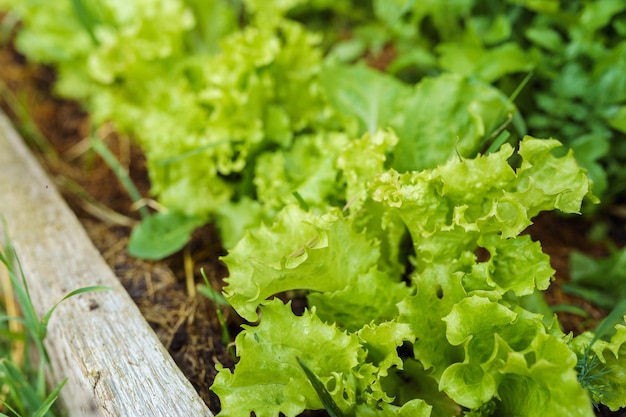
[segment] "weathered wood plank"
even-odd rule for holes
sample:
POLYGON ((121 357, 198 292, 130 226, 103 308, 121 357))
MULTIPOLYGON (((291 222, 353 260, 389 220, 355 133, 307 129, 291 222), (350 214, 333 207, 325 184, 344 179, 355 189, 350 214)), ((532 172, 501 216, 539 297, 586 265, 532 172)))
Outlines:
POLYGON ((62 402, 71 417, 97 416, 213 416, 175 364, 126 292, 93 245, 78 221, 4 115, 0 112, 0 213, 7 219, 8 231, 22 264, 38 314, 42 315, 67 293, 78 288, 93 285, 105 285, 111 287, 111 291, 83 294, 62 303, 52 317, 46 342, 52 361, 51 377, 55 383, 65 377, 70 379, 60 394, 62 402))

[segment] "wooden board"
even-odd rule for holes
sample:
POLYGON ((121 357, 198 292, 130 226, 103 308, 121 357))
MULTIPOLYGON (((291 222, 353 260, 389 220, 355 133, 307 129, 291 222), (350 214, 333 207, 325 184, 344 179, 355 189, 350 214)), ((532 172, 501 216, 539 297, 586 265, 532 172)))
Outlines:
MULTIPOLYGON (((213 416, 159 341, 129 296, 91 242, 74 214, 67 206, 49 179, 4 115, 0 112, 0 214, 6 218, 8 231, 22 265, 37 312, 41 316, 66 294, 78 288, 94 285, 103 285, 111 287, 110 291, 83 294, 63 302, 51 318, 46 343, 51 359, 51 374, 52 384, 66 377, 70 378, 61 393, 61 401, 71 417, 102 416, 213 416)), ((5 233, 0 223, 0 235, 5 233)))

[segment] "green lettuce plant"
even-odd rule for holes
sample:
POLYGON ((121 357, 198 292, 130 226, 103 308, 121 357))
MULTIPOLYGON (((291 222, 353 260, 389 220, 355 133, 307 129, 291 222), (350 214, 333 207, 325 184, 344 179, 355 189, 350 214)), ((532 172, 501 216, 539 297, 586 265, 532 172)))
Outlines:
MULTIPOLYGON (((279 213, 275 224, 248 232, 224 259, 231 273, 224 295, 239 314, 254 324, 246 326, 236 339, 239 362, 233 371, 221 368, 213 386, 222 403, 221 415, 294 416, 306 409, 321 409, 322 403, 299 364, 299 357, 323 384, 343 415, 495 416, 500 415, 593 416, 591 401, 578 380, 576 368, 582 340, 563 334, 555 320, 525 309, 523 298, 548 287, 553 275, 548 258, 528 235, 519 235, 540 211, 556 209, 568 213, 578 213, 583 197, 590 195, 590 181, 571 155, 554 156, 561 143, 527 137, 520 145, 516 167, 509 165, 515 150, 507 144, 499 151, 472 159, 457 157, 434 169, 401 173, 376 165, 369 167, 375 174, 356 209, 335 210, 319 216, 292 204, 279 213), (276 295, 299 294, 306 297, 309 307, 300 317, 276 295), (478 258, 478 251, 487 251, 488 259, 478 258)), ((610 407, 625 405, 617 385, 610 407)), ((612 362, 604 357, 611 368, 611 378, 622 381, 612 362)), ((621 357, 617 340, 610 350, 617 361, 621 357)), ((605 343, 595 342, 596 349, 605 353, 605 343)))

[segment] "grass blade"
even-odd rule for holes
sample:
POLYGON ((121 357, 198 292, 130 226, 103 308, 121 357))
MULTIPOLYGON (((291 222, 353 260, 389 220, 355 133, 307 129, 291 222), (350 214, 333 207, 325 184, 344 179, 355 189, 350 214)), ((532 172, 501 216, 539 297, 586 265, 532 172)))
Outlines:
POLYGON ((69 293, 51 307, 46 314, 42 317, 41 322, 43 333, 44 331, 43 337, 45 337, 46 332, 48 323, 51 316, 58 306, 64 301, 74 296, 81 294, 90 292, 112 290, 112 287, 105 286, 95 285, 97 286, 91 286, 80 288, 69 293))
POLYGON ((6 104, 10 111, 17 119, 17 128, 25 139, 37 148, 48 158, 53 162, 59 162, 59 157, 54 149, 38 127, 29 109, 27 98, 23 93, 16 96, 4 82, 0 79, 0 102, 6 104))
MULTIPOLYGON (((92 135, 90 142, 93 149, 107 164, 115 174, 122 185, 133 201, 135 203, 142 199, 141 195, 127 172, 121 165, 117 159, 103 141, 92 135)), ((148 218, 150 214, 148 210, 145 206, 140 206, 139 211, 140 214, 143 219, 148 218)))
POLYGON ((626 300, 623 300, 617 304, 610 313, 604 318, 595 331, 595 335, 590 344, 591 345, 598 339, 608 338, 614 331, 616 325, 624 322, 624 317, 626 314, 626 300))
POLYGON ((155 166, 165 166, 170 165, 174 163, 179 162, 205 152, 205 151, 232 142, 229 140, 223 140, 213 143, 209 144, 198 147, 191 150, 175 156, 165 159, 155 161, 155 166))
POLYGON ((588 312, 582 308, 576 305, 570 304, 559 304, 551 306, 551 310, 555 313, 566 313, 575 315, 579 316, 583 318, 587 318, 590 316, 588 312))
POLYGON ((509 98, 513 103, 517 98, 518 96, 521 92, 526 86, 532 77, 533 77, 534 73, 533 71, 530 71, 520 83, 509 97, 509 98))
POLYGON ((236 356, 232 346, 232 338, 222 311, 220 307, 230 307, 230 305, 223 295, 213 289, 203 268, 202 267, 201 272, 205 285, 198 286, 198 291, 199 293, 215 302, 216 307, 215 309, 217 318, 221 328, 222 334, 222 342, 228 349, 229 354, 234 361, 236 356))
POLYGON ((19 259, 6 230, 8 230, 5 219, 0 215, 0 225, 5 232, 4 243, 0 242, 0 266, 4 265, 4 269, 0 270, 6 279, 2 278, 2 290, 1 294, 3 298, 14 298, 19 306, 19 310, 10 314, 0 305, 0 332, 9 343, 0 345, 0 373, 1 379, 0 408, 8 411, 14 416, 54 417, 54 414, 50 411, 65 383, 64 379, 49 395, 46 380, 46 369, 49 364, 48 356, 43 342, 46 336, 48 322, 51 316, 60 303, 76 295, 89 292, 110 289, 104 286, 93 286, 81 288, 70 292, 58 302, 40 319, 36 312, 29 292, 25 274, 19 259), (21 357, 38 359, 24 362, 11 352, 18 342, 25 346, 21 351, 21 357), (3 325, 7 323, 19 323, 23 326, 15 330, 3 325), (36 349, 35 355, 30 356, 28 348, 33 345, 36 349))
POLYGON ((299 193, 296 191, 295 190, 292 194, 295 198, 299 204, 301 208, 305 211, 309 211, 310 207, 309 206, 299 193))
POLYGON ((485 153, 485 154, 489 154, 495 152, 500 149, 501 146, 509 139, 510 135, 511 134, 507 131, 502 131, 498 136, 491 144, 485 153))
POLYGON ((67 377, 61 381, 44 401, 39 408, 33 415, 33 417, 45 417, 52 406, 56 401, 59 395, 61 390, 67 381, 67 377))
POLYGON ((344 417, 344 415, 335 402, 332 398, 324 385, 303 361, 298 357, 296 359, 304 371, 307 377, 311 383, 321 401, 330 417, 344 417))
POLYGON ((608 310, 613 308, 615 305, 615 301, 607 296, 606 292, 596 289, 584 287, 583 286, 571 283, 562 284, 562 288, 565 293, 577 296, 582 298, 600 307, 608 310))
POLYGON ((95 27, 99 24, 98 20, 88 8, 86 4, 81 0, 71 0, 71 4, 75 15, 77 19, 83 27, 88 34, 94 45, 98 47, 99 42, 95 34, 95 27))

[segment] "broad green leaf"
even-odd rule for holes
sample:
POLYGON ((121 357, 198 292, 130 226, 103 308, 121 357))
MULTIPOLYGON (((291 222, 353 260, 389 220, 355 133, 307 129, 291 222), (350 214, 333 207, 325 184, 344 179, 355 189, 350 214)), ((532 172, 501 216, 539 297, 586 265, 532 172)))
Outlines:
POLYGON ((533 42, 538 45, 551 51, 557 51, 563 47, 563 40, 561 35, 558 31, 548 27, 529 27, 525 32, 525 36, 533 42))
POLYGON ((608 186, 608 182, 607 173, 600 162, 610 151, 609 135, 603 134, 589 133, 569 141, 569 147, 573 150, 576 160, 580 166, 586 169, 589 177, 593 184, 593 190, 595 194, 602 195, 606 190, 608 186))
POLYGON ((128 249, 129 253, 133 256, 145 259, 162 259, 182 249, 189 240, 192 233, 195 229, 206 223, 206 219, 193 216, 188 216, 176 211, 170 210, 170 211, 154 214, 146 218, 137 226, 133 230, 131 234, 128 249))
POLYGON ((590 31, 594 31, 609 24, 614 15, 626 10, 626 6, 621 0, 605 0, 598 2, 590 3, 586 5, 581 16, 580 24, 588 30, 590 31))
POLYGON ((71 4, 74 12, 76 15, 77 19, 81 24, 92 40, 93 44, 97 46, 99 42, 96 36, 95 31, 96 26, 100 23, 99 20, 92 10, 88 6, 88 5, 85 1, 81 0, 71 0, 71 4))
POLYGON ((402 108, 396 112, 390 123, 400 140, 393 152, 392 167, 401 172, 432 168, 459 154, 463 157, 475 156, 486 144, 488 136, 509 116, 516 112, 515 106, 499 91, 485 83, 455 74, 445 74, 435 78, 426 78, 416 85, 413 91, 402 103, 402 108))
POLYGON ((467 42, 459 43, 442 43, 436 48, 440 56, 440 64, 443 69, 450 72, 477 77, 485 82, 492 83, 508 74, 532 71, 534 64, 532 60, 516 43, 510 42, 488 49, 479 44, 467 42))
POLYGON ((626 283, 626 275, 625 271, 626 265, 626 250, 619 250, 609 257, 600 259, 596 259, 577 251, 572 254, 570 261, 570 267, 572 271, 572 281, 576 283, 586 284, 608 289, 612 291, 618 286, 626 283))
POLYGON ((618 130, 622 132, 622 133, 626 133, 626 105, 622 105, 617 109, 614 110, 608 120, 608 122, 613 128, 618 130))
POLYGON ((361 135, 366 132, 373 134, 379 129, 384 129, 389 126, 390 121, 396 113, 402 111, 401 105, 403 97, 410 93, 410 88, 392 77, 361 65, 349 67, 345 66, 333 65, 324 67, 320 77, 323 86, 331 104, 339 113, 354 118, 358 124, 358 131, 352 131, 353 134, 361 135))
POLYGON ((215 53, 219 50, 219 43, 222 38, 233 31, 237 29, 237 14, 236 5, 231 4, 218 0, 203 1, 193 0, 189 0, 185 3, 192 9, 195 22, 193 29, 187 35, 187 41, 191 46, 192 52, 215 53))
POLYGON ((226 202, 217 209, 216 216, 216 224, 219 229, 222 243, 225 249, 230 249, 234 247, 245 234, 247 230, 253 229, 258 227, 274 215, 274 213, 267 213, 263 206, 258 200, 247 197, 245 197, 235 202, 226 202))
POLYGON ((373 5, 375 15, 381 20, 391 27, 404 15, 409 12, 415 3, 415 0, 374 0, 373 5))
POLYGON ((419 25, 426 17, 430 17, 441 38, 448 39, 461 34, 461 30, 462 26, 460 22, 464 17, 468 16, 474 2, 473 0, 454 0, 443 2, 436 0, 421 0, 415 2, 412 11, 414 15, 415 24, 419 25))

